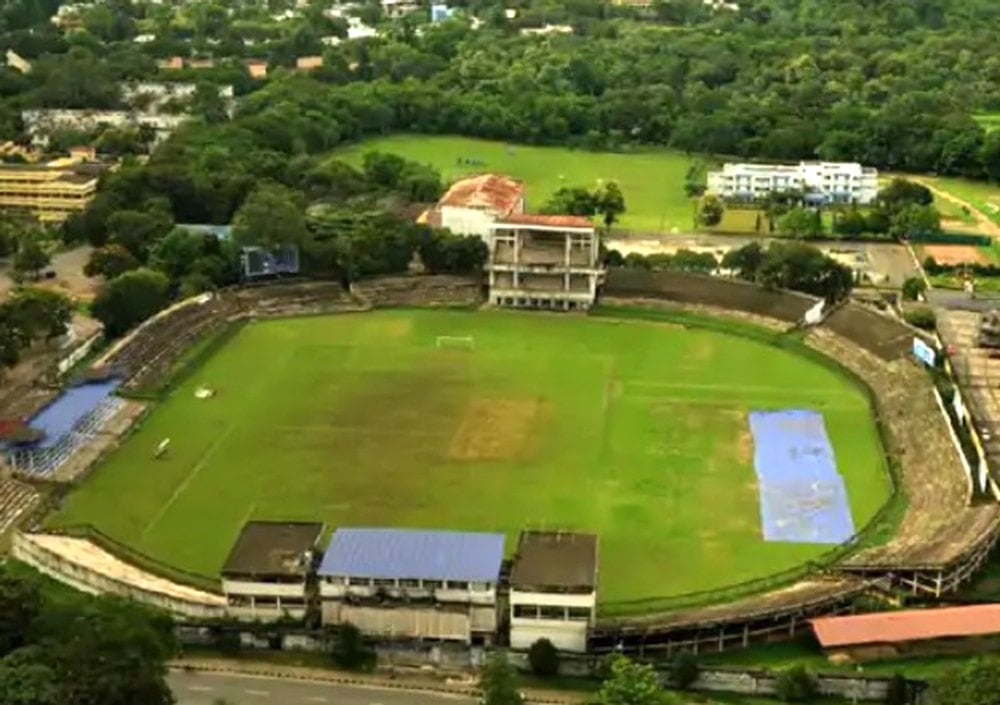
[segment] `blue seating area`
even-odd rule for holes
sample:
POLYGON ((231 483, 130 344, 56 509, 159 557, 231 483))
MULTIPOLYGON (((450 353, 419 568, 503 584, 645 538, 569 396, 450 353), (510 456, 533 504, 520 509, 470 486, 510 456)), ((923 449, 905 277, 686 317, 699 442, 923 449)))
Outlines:
POLYGON ((85 442, 96 435, 105 421, 120 408, 123 401, 113 394, 121 382, 116 379, 81 384, 67 389, 33 416, 28 422, 28 427, 43 434, 40 439, 25 443, 8 442, 4 448, 9 463, 16 470, 28 475, 47 477, 53 474, 85 442))
POLYGON ((119 380, 86 383, 67 389, 29 420, 28 426, 45 434, 44 438, 29 447, 40 449, 49 448, 57 444, 61 438, 69 433, 115 391, 119 384, 119 380))

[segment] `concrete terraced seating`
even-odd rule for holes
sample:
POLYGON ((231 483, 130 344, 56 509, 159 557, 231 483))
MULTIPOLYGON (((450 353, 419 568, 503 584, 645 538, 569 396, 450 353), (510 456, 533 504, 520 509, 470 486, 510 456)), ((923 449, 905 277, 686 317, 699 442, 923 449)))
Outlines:
POLYGON ((905 355, 912 347, 914 331, 898 320, 856 303, 850 302, 838 308, 827 317, 823 324, 833 331, 885 360, 893 360, 905 355))
POLYGON ((0 535, 4 534, 14 526, 19 519, 36 506, 40 498, 36 490, 29 484, 13 479, 0 479, 0 535))
POLYGON ((239 311, 235 301, 227 297, 215 297, 205 303, 187 303, 173 308, 146 322, 99 364, 124 371, 127 379, 123 386, 124 391, 132 391, 146 387, 169 374, 170 369, 181 354, 200 336, 222 325, 239 311))
POLYGON ((479 278, 443 275, 432 275, 428 276, 412 276, 382 277, 365 280, 355 283, 352 290, 359 298, 372 306, 417 305, 474 305, 482 302, 482 285, 479 278))
POLYGON ((676 271, 653 271, 619 268, 608 269, 603 291, 605 295, 613 297, 663 299, 683 304, 694 304, 744 312, 776 319, 790 323, 797 323, 819 299, 794 292, 768 290, 750 283, 722 278, 676 271))
MULTIPOLYGON (((860 551, 844 562, 845 567, 891 570, 899 568, 942 568, 959 559, 996 529, 1000 520, 1000 506, 994 504, 970 505, 970 485, 959 454, 952 441, 948 426, 935 398, 932 384, 927 373, 905 357, 888 363, 872 351, 858 347, 855 343, 821 326, 812 330, 806 340, 810 345, 845 364, 871 387, 878 400, 878 414, 899 465, 899 473, 907 499, 905 515, 894 536, 885 544, 860 551)), ((874 346, 882 352, 886 346, 874 346)))
POLYGON ((242 289, 226 294, 235 300, 242 311, 258 316, 295 315, 340 311, 358 308, 358 304, 338 282, 303 282, 287 284, 273 284, 242 289))

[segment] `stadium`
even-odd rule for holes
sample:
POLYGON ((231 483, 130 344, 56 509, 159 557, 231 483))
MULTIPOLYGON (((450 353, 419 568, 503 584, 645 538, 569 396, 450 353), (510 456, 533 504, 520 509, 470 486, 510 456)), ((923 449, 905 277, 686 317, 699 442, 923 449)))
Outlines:
POLYGON ((568 650, 726 648, 793 635, 807 617, 851 610, 858 595, 898 590, 940 599, 970 577, 997 540, 1000 518, 997 504, 980 500, 926 373, 910 359, 913 330, 855 302, 839 306, 808 326, 803 322, 819 303, 810 297, 677 272, 611 270, 597 305, 586 315, 487 309, 479 279, 435 275, 360 281, 348 291, 335 284, 300 282, 248 287, 185 301, 151 319, 93 363, 91 373, 107 393, 73 395, 76 422, 50 425, 59 441, 31 439, 45 463, 26 461, 33 448, 8 442, 7 454, 21 459, 9 487, 55 486, 52 513, 34 512, 13 543, 15 556, 80 588, 129 594, 191 619, 303 615, 316 608, 325 623, 360 622, 377 635, 472 641, 509 627, 511 644, 577 619, 585 631, 564 641, 568 650), (437 575, 404 572, 399 545, 416 551, 455 551, 437 575), (545 551, 566 560, 564 573, 545 575, 545 551), (461 554, 483 545, 494 563, 461 554), (388 531, 380 545, 362 527, 388 531))

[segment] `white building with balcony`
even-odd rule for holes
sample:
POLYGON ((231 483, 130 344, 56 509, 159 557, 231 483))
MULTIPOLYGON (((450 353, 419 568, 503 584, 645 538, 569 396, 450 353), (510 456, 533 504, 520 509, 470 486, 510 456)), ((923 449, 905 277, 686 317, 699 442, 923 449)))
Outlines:
POLYGON ((835 162, 801 162, 796 165, 737 163, 726 163, 721 170, 709 172, 707 179, 707 190, 724 198, 738 200, 758 200, 771 193, 794 190, 802 191, 819 202, 868 204, 874 201, 878 192, 878 171, 872 168, 867 168, 857 163, 835 162))
POLYGON ((483 174, 460 179, 453 183, 434 208, 423 213, 417 221, 446 228, 459 235, 477 235, 485 241, 489 236, 492 225, 498 220, 523 213, 525 205, 523 183, 500 174, 483 174))
POLYGON ((317 522, 280 522, 252 521, 245 524, 230 553, 221 572, 222 586, 229 614, 239 619, 269 621, 285 618, 302 619, 306 613, 308 602, 307 585, 324 526, 317 522))
POLYGON ((492 643, 497 629, 497 589, 504 552, 504 534, 491 533, 376 528, 340 528, 334 534, 317 571, 324 624, 333 625, 349 622, 370 636, 391 639, 414 639, 482 644, 492 643))
POLYGON ((589 634, 596 618, 598 542, 596 535, 575 533, 526 531, 521 533, 510 576, 510 648, 526 650, 538 639, 549 639, 558 650, 586 653, 589 634))

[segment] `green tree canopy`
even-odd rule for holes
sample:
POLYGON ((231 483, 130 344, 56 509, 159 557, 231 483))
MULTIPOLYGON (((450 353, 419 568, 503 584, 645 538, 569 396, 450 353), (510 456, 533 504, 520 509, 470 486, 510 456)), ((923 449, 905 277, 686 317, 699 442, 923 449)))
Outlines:
POLYGON ((522 705, 523 699, 516 687, 516 674, 513 667, 508 661, 506 655, 502 652, 494 652, 489 656, 480 676, 480 686, 482 690, 482 705, 522 705))
POLYGON ((93 301, 92 310, 94 316, 104 324, 106 336, 117 337, 163 308, 167 305, 169 281, 165 274, 145 268, 128 271, 104 284, 93 301))
POLYGON ((623 656, 619 656, 610 664, 610 672, 597 694, 600 705, 665 705, 677 701, 661 689, 656 673, 650 665, 635 663, 623 656))
POLYGON ((305 242, 308 236, 302 198, 300 193, 280 184, 272 182, 265 182, 258 185, 250 194, 233 218, 233 239, 242 246, 255 246, 274 247, 293 244, 300 245, 305 242))
POLYGON ((89 277, 101 276, 107 279, 111 279, 125 272, 139 267, 140 263, 129 250, 119 244, 109 244, 102 247, 93 249, 84 268, 85 275, 89 277))

